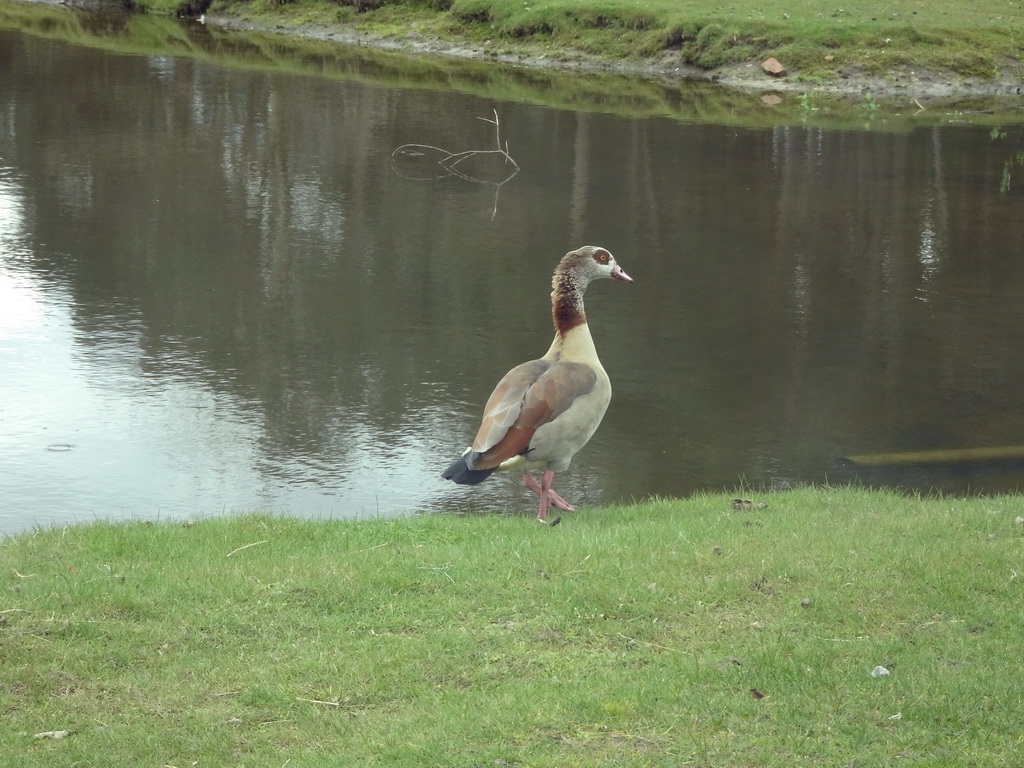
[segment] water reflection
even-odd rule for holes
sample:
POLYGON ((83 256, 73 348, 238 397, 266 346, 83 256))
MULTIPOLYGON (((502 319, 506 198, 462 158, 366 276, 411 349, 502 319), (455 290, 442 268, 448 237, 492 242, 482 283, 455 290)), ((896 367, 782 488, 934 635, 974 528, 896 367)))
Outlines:
MULTIPOLYGON (((636 281, 632 291, 587 295, 594 335, 616 392, 604 426, 559 483, 562 494, 589 504, 750 484, 850 479, 835 457, 852 453, 1021 443, 1024 427, 1020 341, 1024 329, 1021 188, 1004 186, 1004 167, 1019 144, 964 126, 882 134, 787 125, 759 130, 590 114, 348 81, 225 70, 196 60, 108 54, 0 31, 0 316, 3 420, 0 528, 120 515, 184 517, 263 507, 308 516, 351 516, 440 509, 528 509, 533 505, 513 479, 455 490, 437 474, 467 444, 492 383, 509 367, 547 348, 550 269, 565 250, 590 241, 609 246, 636 281), (521 172, 500 191, 453 176, 423 183, 394 172, 391 155, 403 143, 455 148, 491 146, 494 128, 476 119, 496 109, 521 172)), ((955 491, 1017 487, 1021 468, 1004 465, 873 470, 867 481, 955 491)))

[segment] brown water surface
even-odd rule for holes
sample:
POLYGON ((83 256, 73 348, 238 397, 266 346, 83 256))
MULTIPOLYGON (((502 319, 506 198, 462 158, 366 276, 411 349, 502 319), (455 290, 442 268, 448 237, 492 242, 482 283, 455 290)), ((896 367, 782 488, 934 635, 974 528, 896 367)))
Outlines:
POLYGON ((438 475, 471 439, 489 389, 510 366, 543 353, 550 341, 550 270, 565 251, 588 242, 609 247, 636 283, 595 283, 586 297, 591 327, 615 391, 604 425, 556 485, 565 497, 585 505, 748 486, 851 481, 954 493, 1018 489, 1024 476, 1019 460, 851 468, 837 458, 856 454, 1024 445, 1024 141, 1020 128, 977 128, 954 115, 943 125, 834 130, 797 124, 751 129, 660 117, 634 118, 344 78, 251 71, 165 55, 118 55, 5 30, 0 39, 0 530, 109 517, 176 518, 263 509, 310 517, 352 517, 444 510, 530 511, 534 502, 514 478, 497 477, 474 489, 457 488, 438 475), (472 156, 448 172, 434 149, 391 153, 408 142, 456 151, 495 148, 494 110, 518 172, 495 153, 472 156))

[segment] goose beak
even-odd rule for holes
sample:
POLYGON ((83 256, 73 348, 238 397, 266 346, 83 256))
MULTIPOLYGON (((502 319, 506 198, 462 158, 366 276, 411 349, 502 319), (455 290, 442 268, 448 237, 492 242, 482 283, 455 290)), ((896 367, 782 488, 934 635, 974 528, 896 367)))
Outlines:
POLYGON ((613 279, 632 284, 633 280, 628 274, 624 272, 618 264, 614 264, 611 275, 613 279))

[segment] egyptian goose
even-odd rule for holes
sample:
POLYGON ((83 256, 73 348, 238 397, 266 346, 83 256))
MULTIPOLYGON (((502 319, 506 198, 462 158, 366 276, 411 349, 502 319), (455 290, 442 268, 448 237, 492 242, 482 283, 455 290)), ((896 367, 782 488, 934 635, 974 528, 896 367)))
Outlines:
POLYGON ((497 470, 524 470, 524 484, 539 495, 538 521, 546 522, 549 504, 567 511, 575 509, 551 488, 554 473, 567 469, 574 455, 589 441, 601 422, 611 398, 610 379, 600 363, 584 312, 583 295, 592 280, 609 277, 628 283, 633 282, 606 248, 586 245, 563 256, 552 278, 552 310, 555 332, 553 343, 543 357, 516 366, 502 378, 486 403, 482 423, 471 446, 441 476, 459 484, 476 485, 497 470), (543 470, 539 484, 529 471, 543 470))

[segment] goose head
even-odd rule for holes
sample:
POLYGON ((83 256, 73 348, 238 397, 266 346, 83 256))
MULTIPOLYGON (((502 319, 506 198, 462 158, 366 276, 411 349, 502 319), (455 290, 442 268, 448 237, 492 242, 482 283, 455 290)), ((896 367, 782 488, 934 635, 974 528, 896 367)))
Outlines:
POLYGON ((611 252, 602 247, 588 245, 567 253, 560 262, 555 271, 552 282, 552 287, 555 291, 564 290, 583 292, 594 279, 610 278, 629 283, 633 282, 632 278, 619 266, 611 252))

